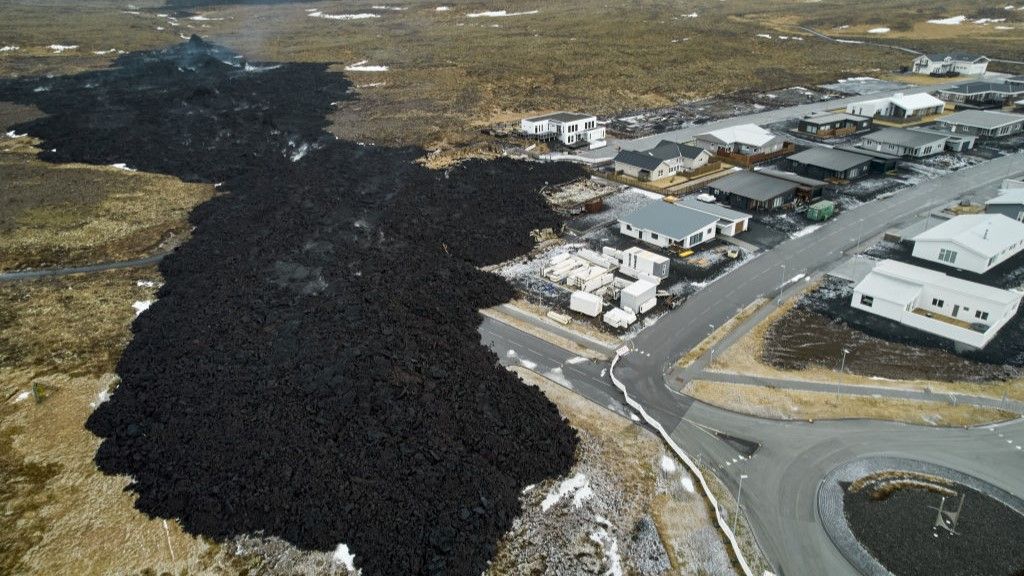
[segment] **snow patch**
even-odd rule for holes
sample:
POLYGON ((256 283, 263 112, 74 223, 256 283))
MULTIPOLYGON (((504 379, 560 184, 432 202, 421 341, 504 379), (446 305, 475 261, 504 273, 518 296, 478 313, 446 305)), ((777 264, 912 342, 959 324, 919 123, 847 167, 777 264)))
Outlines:
POLYGON ((688 475, 681 478, 681 483, 684 489, 689 493, 695 493, 695 487, 692 479, 688 475))
POLYGON ((691 12, 693 13, 683 15, 682 17, 687 18, 698 18, 699 16, 697 12, 691 12))
POLYGON ((375 82, 371 83, 356 85, 356 89, 372 88, 385 86, 387 82, 375 82))
POLYGON ((570 358, 570 359, 566 361, 566 364, 574 365, 584 363, 588 361, 588 359, 584 357, 577 356, 577 357, 570 358))
POLYGON ((450 7, 446 6, 439 6, 435 8, 435 11, 440 12, 449 11, 450 9, 450 7))
POLYGON ((605 559, 609 568, 605 574, 609 576, 623 576, 624 573, 620 556, 618 552, 618 542, 606 529, 602 528, 590 535, 590 539, 601 546, 605 553, 605 559))
POLYGON ((371 9, 377 10, 381 10, 402 11, 407 9, 405 7, 389 6, 383 5, 372 5, 371 9))
POLYGON ((13 402, 16 403, 23 401, 27 399, 32 395, 31 391, 23 391, 13 398, 13 402))
POLYGON ((865 43, 863 41, 851 40, 840 39, 836 39, 836 42, 840 43, 849 44, 861 44, 865 43))
POLYGON ((389 70, 388 66, 380 65, 368 65, 366 59, 353 64, 348 65, 343 69, 346 71, 373 72, 382 72, 389 70))
POLYGON ((489 17, 502 17, 526 15, 530 15, 539 13, 539 10, 524 11, 518 12, 509 12, 506 10, 498 10, 496 11, 487 11, 467 14, 466 16, 470 18, 489 17))
POLYGON ((927 21, 928 23, 942 25, 958 25, 964 22, 968 17, 961 15, 951 17, 939 19, 932 19, 927 21))
POLYGON ((376 18, 380 18, 380 14, 366 13, 344 14, 329 14, 318 11, 308 12, 308 16, 318 18, 334 20, 358 20, 376 18))
POLYGON ((355 569, 355 555, 351 553, 347 545, 343 543, 339 543, 336 548, 332 556, 332 560, 334 563, 343 565, 350 574, 359 574, 361 571, 355 569))
MULTIPOLYGON (((592 495, 592 490, 589 490, 589 483, 585 474, 579 473, 574 476, 560 482, 558 486, 547 495, 541 503, 542 511, 547 511, 564 497, 568 495, 577 493, 587 487, 589 493, 584 498, 584 500, 592 495)), ((574 495, 574 504, 578 507, 583 501, 577 502, 576 496, 574 495)))
POLYGON ((91 407, 95 408, 100 405, 109 400, 110 394, 109 390, 103 388, 97 395, 96 399, 91 403, 91 407))
POLYGON ((132 306, 136 313, 136 318, 140 315, 150 307, 153 301, 149 300, 139 301, 134 302, 132 306))
POLYGON ((151 288, 156 286, 156 282, 149 280, 139 280, 136 282, 136 286, 139 287, 151 288))
POLYGON ((188 18, 189 20, 198 21, 220 21, 225 19, 223 18, 212 18, 200 15, 196 15, 188 18))
POLYGON ((662 471, 668 474, 674 474, 678 468, 676 462, 672 457, 667 454, 663 454, 661 458, 660 465, 662 471))
POLYGON ((891 31, 891 29, 887 27, 881 27, 877 28, 873 28, 868 30, 867 32, 871 34, 883 34, 887 33, 891 31))
POLYGON ((7 45, 0 47, 0 52, 7 52, 16 51, 20 50, 20 47, 15 45, 7 45))
POLYGON ((756 37, 771 39, 772 37, 770 34, 762 33, 758 34, 757 33, 756 37))
POLYGON ((798 238, 809 235, 819 229, 824 225, 821 224, 814 225, 808 226, 791 234, 791 238, 798 238))
POLYGON ((56 53, 61 53, 65 51, 78 49, 80 47, 77 45, 68 45, 52 44, 47 47, 56 53))
POLYGON ((519 359, 521 365, 525 368, 529 370, 535 370, 538 365, 534 362, 530 360, 523 358, 519 359))
POLYGON ((124 163, 116 163, 109 165, 112 167, 122 170, 130 172, 136 172, 137 170, 129 167, 124 163))

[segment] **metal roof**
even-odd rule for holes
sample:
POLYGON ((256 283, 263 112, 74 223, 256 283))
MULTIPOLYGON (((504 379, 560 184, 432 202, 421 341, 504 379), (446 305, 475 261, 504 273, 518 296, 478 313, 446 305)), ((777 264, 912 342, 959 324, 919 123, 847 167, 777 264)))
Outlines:
POLYGON ((751 218, 749 214, 730 209, 720 204, 704 202, 693 197, 685 197, 675 204, 713 215, 721 219, 735 222, 751 218))
POLYGON ((820 125, 845 120, 850 120, 856 122, 860 122, 871 119, 869 117, 846 113, 813 113, 802 118, 802 121, 813 124, 820 125))
POLYGON ((986 205, 1024 205, 1024 188, 1019 189, 1011 189, 1001 193, 996 197, 986 201, 986 205))
POLYGON ((757 201, 765 202, 799 188, 796 183, 750 171, 742 170, 708 184, 713 188, 725 193, 735 195, 757 201))
POLYGON ((713 139, 726 144, 738 143, 755 147, 759 147, 764 145, 776 138, 773 133, 755 124, 744 124, 720 129, 697 135, 696 138, 708 140, 713 139))
POLYGON ((892 301, 910 303, 923 286, 930 286, 941 289, 957 292, 1005 306, 1021 300, 1021 292, 1005 290, 953 277, 941 272, 893 260, 882 260, 876 264, 872 271, 858 284, 855 290, 892 301))
POLYGON ((803 187, 818 188, 826 186, 828 183, 823 181, 799 175, 793 172, 777 170, 772 168, 758 168, 756 173, 795 183, 803 187))
POLYGON ((614 162, 622 163, 641 168, 649 171, 654 170, 666 160, 654 156, 647 152, 643 151, 625 150, 620 150, 614 158, 614 162))
POLYGON ((944 241, 953 243, 987 258, 998 255, 1018 245, 1024 246, 1024 224, 1001 214, 973 214, 957 216, 923 232, 914 237, 913 241, 944 241))
POLYGON ((1017 94, 1024 93, 1024 89, 1013 89, 1008 84, 997 82, 988 82, 981 81, 977 82, 971 82, 938 90, 941 92, 961 94, 977 94, 991 92, 996 92, 1006 94, 1017 94))
POLYGON ((870 157, 850 152, 820 147, 813 147, 788 157, 789 160, 800 164, 819 167, 838 172, 842 172, 861 165, 870 163, 870 157))
POLYGON ((891 144, 902 147, 915 148, 947 139, 947 136, 923 132, 897 128, 886 128, 864 136, 862 140, 887 144, 891 144))
POLYGON ((942 61, 948 58, 953 61, 974 62, 983 59, 989 60, 986 56, 982 56, 959 52, 954 52, 952 53, 935 53, 922 55, 933 61, 942 61))
POLYGON ((675 241, 681 240, 717 222, 719 217, 703 212, 661 201, 655 200, 636 211, 621 217, 619 221, 629 224, 635 228, 652 231, 675 241))
POLYGON ((1024 122, 1024 115, 1008 113, 997 111, 965 110, 966 111, 957 112, 939 120, 940 123, 951 125, 953 124, 983 129, 994 129, 1013 124, 1024 122))
POLYGON ((615 156, 614 161, 624 163, 648 170, 655 170, 662 162, 682 157, 693 159, 708 152, 701 148, 673 142, 665 139, 652 148, 638 151, 622 150, 615 156))
POLYGON ((526 120, 535 122, 544 120, 560 122, 568 122, 576 120, 580 120, 594 117, 593 115, 569 112, 558 112, 536 117, 528 118, 526 120))
POLYGON ((864 149, 849 145, 837 145, 834 149, 851 152, 883 160, 901 160, 900 156, 872 150, 864 149))

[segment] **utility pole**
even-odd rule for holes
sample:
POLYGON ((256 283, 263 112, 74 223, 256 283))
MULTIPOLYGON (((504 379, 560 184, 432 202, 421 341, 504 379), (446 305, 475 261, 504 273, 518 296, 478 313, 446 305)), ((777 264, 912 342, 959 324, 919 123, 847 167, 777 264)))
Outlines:
POLYGON ((783 263, 780 267, 780 271, 779 292, 777 302, 777 306, 781 306, 782 301, 782 297, 784 289, 784 278, 786 266, 783 263))
MULTIPOLYGON (((846 357, 849 352, 848 348, 843 348, 842 351, 843 353, 841 363, 840 372, 841 374, 845 372, 845 363, 846 357)), ((838 404, 839 398, 840 394, 839 390, 839 381, 837 378, 836 383, 836 400, 838 404)))
POLYGON ((735 536, 736 530, 737 522, 740 511, 740 505, 742 493, 742 482, 748 476, 742 473, 739 477, 739 486, 737 495, 736 502, 735 514, 733 520, 733 525, 732 529, 735 536))

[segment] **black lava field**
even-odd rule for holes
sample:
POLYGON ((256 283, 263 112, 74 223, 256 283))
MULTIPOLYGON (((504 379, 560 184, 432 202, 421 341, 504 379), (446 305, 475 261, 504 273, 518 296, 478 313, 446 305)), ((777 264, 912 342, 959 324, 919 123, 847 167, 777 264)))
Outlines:
POLYGON ((347 543, 364 574, 480 574, 519 510, 518 496, 526 485, 567 473, 573 462, 577 436, 542 393, 499 366, 495 355, 479 343, 477 309, 509 300, 513 290, 500 279, 477 269, 531 249, 530 229, 561 225, 537 191, 545 184, 580 177, 580 169, 568 165, 476 160, 446 171, 431 171, 413 163, 422 150, 369 147, 336 139, 324 131, 332 103, 349 98, 349 82, 320 64, 251 65, 225 49, 194 39, 163 51, 124 55, 110 69, 67 77, 0 81, 0 100, 36 105, 51 116, 15 127, 44 140, 42 157, 51 162, 126 163, 133 168, 219 184, 220 194, 192 212, 193 238, 160 264, 166 281, 152 307, 133 323, 134 336, 117 367, 123 383, 89 418, 87 428, 103 439, 95 460, 104 473, 132 475, 139 510, 156 517, 179 519, 187 531, 220 539, 243 533, 277 535, 305 549, 329 550, 347 543))

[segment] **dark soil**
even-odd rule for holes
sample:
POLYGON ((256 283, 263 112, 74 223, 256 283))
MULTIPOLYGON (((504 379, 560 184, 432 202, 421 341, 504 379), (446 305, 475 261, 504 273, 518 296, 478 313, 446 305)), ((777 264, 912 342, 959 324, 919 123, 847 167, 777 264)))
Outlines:
POLYGON ((332 102, 347 98, 349 82, 318 64, 287 64, 253 73, 232 53, 197 39, 164 51, 125 55, 109 70, 68 77, 0 82, 0 99, 35 104, 51 116, 15 127, 43 139, 44 159, 55 162, 126 163, 133 168, 219 183, 222 194, 193 211, 193 238, 160 264, 166 281, 152 307, 134 322, 134 337, 117 367, 123 382, 89 419, 86 426, 103 439, 95 460, 104 473, 132 475, 137 508, 153 516, 178 519, 187 531, 220 539, 248 532, 279 536, 302 548, 328 550, 346 542, 365 574, 480 574, 519 510, 518 498, 524 486, 566 473, 573 462, 577 436, 542 393, 499 366, 497 356, 479 343, 477 310, 512 298, 512 288, 476 266, 505 260, 531 248, 530 229, 561 224, 538 192, 542 185, 580 177, 580 170, 569 165, 474 161, 444 172, 430 171, 412 162, 423 150, 366 147, 335 139, 323 132, 332 102), (33 92, 42 81, 53 89, 33 92))
POLYGON ((958 351, 951 341, 906 327, 896 322, 854 309, 848 305, 852 295, 851 286, 845 281, 827 278, 819 289, 803 297, 794 309, 784 316, 767 330, 762 359, 773 366, 785 369, 802 369, 812 364, 838 369, 844 348, 849 350, 844 368, 853 373, 887 378, 986 381, 1017 377, 1024 362, 1024 314, 1017 314, 983 350, 958 351))
MULTIPOLYGON (((956 483, 952 488, 959 494, 966 494, 955 536, 941 528, 933 529, 942 496, 925 490, 899 490, 884 500, 873 500, 867 489, 853 494, 844 490, 844 511, 851 530, 860 542, 880 563, 897 576, 1016 576, 1024 570, 1024 517, 995 499, 956 483)), ((959 504, 959 497, 946 499, 944 510, 955 510, 959 504)))

